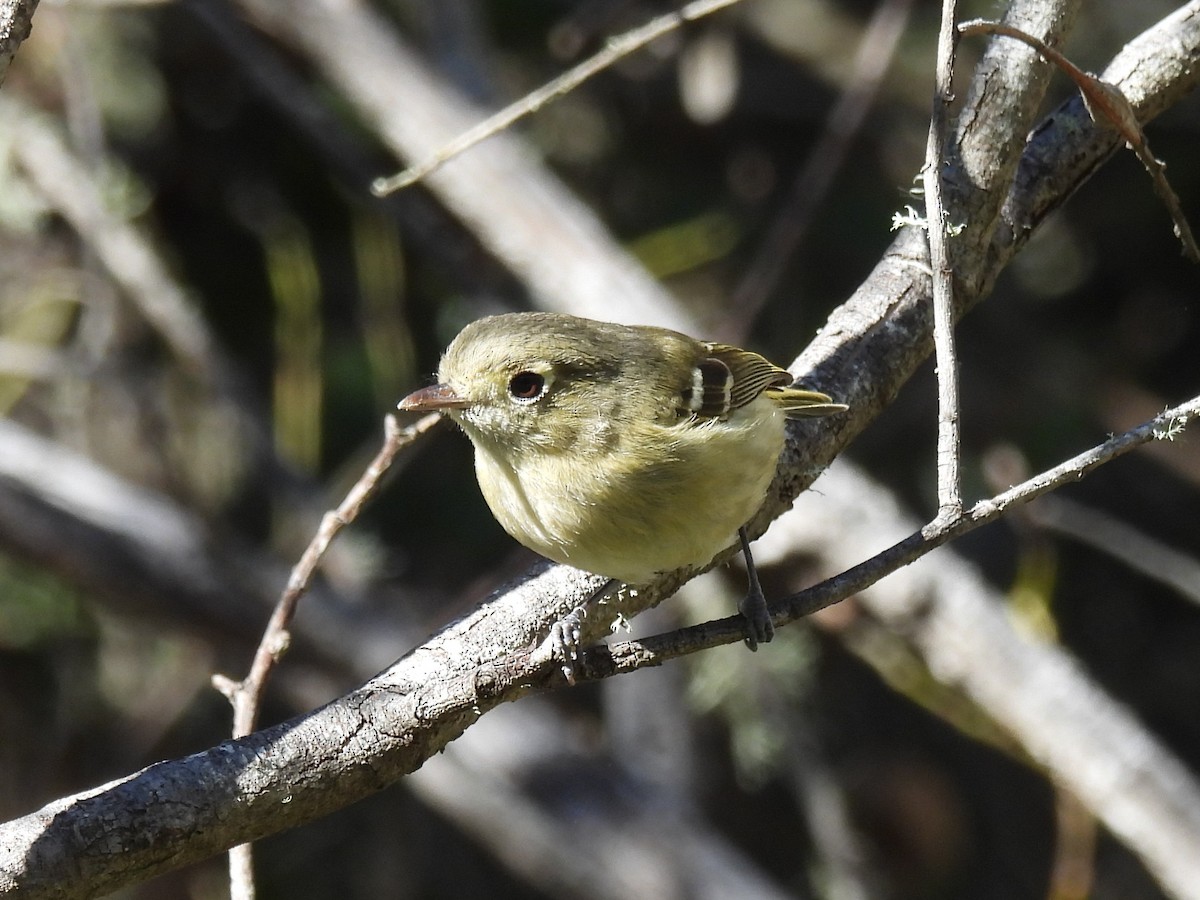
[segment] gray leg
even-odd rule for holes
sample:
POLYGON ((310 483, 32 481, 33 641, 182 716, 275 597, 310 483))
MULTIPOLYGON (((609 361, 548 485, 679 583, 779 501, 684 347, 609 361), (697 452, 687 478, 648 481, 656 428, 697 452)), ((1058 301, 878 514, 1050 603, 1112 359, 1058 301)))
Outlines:
POLYGON ((739 605, 739 610, 747 622, 748 633, 745 639, 745 643, 751 651, 756 651, 760 643, 768 643, 774 638, 774 628, 752 556, 745 527, 739 529, 738 533, 748 573, 749 587, 748 593, 739 605))

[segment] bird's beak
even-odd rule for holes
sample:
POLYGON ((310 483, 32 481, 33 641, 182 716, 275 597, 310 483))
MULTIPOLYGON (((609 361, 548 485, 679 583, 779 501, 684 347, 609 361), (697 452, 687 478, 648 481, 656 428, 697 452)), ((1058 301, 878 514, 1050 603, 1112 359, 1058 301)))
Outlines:
POLYGON ((465 408, 470 405, 469 401, 461 397, 447 384, 435 384, 413 392, 399 402, 398 408, 403 411, 436 411, 465 408))

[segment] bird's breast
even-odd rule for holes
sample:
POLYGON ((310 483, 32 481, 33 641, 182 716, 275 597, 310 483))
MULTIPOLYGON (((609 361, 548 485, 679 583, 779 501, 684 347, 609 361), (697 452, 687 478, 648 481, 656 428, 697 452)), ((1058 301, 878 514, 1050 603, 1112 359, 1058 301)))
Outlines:
POLYGON ((592 452, 527 452, 514 456, 500 448, 476 440, 476 467, 481 489, 497 521, 520 543, 553 560, 634 584, 650 581, 657 572, 704 564, 735 541, 737 529, 755 513, 763 501, 784 443, 784 415, 765 398, 741 408, 725 421, 662 423, 623 423, 618 440, 609 439, 601 452, 592 441, 592 452))

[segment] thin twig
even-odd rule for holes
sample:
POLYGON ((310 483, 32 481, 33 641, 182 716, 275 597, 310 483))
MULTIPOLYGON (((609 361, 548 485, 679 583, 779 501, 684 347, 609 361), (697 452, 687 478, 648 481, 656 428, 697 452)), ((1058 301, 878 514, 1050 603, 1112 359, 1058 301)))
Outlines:
MULTIPOLYGON (((433 413, 402 429, 393 415, 385 417, 385 439, 381 449, 336 509, 325 514, 315 535, 291 572, 287 585, 273 611, 257 649, 248 675, 239 682, 217 673, 212 678, 213 686, 228 698, 234 709, 233 738, 243 737, 253 732, 256 726, 267 681, 290 644, 290 626, 300 599, 307 590, 324 553, 342 528, 354 521, 367 501, 377 490, 381 479, 398 452, 436 425, 443 418, 437 413, 433 413)), ((230 849, 231 897, 235 900, 252 900, 254 893, 250 844, 241 844, 230 849)))
MULTIPOLYGON (((979 502, 952 518, 939 517, 928 525, 875 556, 823 582, 771 604, 776 627, 814 613, 867 588, 885 576, 909 564, 947 542, 995 520, 1016 504, 1024 503, 1068 483, 1075 482, 1094 469, 1152 440, 1170 440, 1178 436, 1190 421, 1200 415, 1200 396, 1196 396, 1140 425, 1108 440, 991 498, 979 502)), ((744 637, 744 621, 738 615, 641 639, 593 647, 583 652, 575 673, 579 681, 593 680, 662 663, 675 658, 722 645, 735 643, 744 637)))
POLYGON ((484 140, 507 128, 520 119, 537 111, 550 102, 572 91, 582 83, 620 60, 686 23, 711 14, 740 0, 695 0, 679 10, 659 17, 635 29, 608 40, 603 50, 536 90, 484 120, 444 145, 425 160, 393 176, 376 179, 371 185, 372 194, 382 197, 409 186, 433 173, 450 160, 484 140))
POLYGON ((1137 156, 1150 176, 1156 192, 1166 205, 1173 221, 1175 233, 1182 243, 1184 255, 1193 262, 1200 264, 1200 251, 1178 198, 1165 176, 1165 164, 1155 157, 1131 104, 1118 87, 1080 69, 1059 52, 1034 36, 1011 26, 987 20, 973 20, 959 26, 958 31, 963 37, 983 34, 1004 36, 1023 42, 1034 49, 1068 76, 1080 90, 1087 108, 1094 121, 1103 121, 1116 130, 1127 145, 1137 156))
POLYGON ((961 491, 958 374, 954 336, 954 320, 953 270, 948 248, 949 224, 943 200, 942 185, 943 154, 946 143, 948 108, 952 100, 952 79, 957 32, 954 27, 956 8, 956 0, 943 0, 942 17, 938 43, 934 93, 923 178, 932 283, 932 295, 934 314, 934 338, 939 408, 937 454, 937 474, 939 519, 953 519, 961 514, 963 507, 961 491))

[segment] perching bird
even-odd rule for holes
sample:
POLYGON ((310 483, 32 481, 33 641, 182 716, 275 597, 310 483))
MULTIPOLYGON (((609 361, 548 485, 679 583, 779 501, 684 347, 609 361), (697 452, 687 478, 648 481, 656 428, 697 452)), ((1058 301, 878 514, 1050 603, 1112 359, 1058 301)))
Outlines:
POLYGON ((757 354, 655 327, 619 325, 553 313, 515 313, 483 318, 466 326, 445 351, 434 385, 415 391, 400 402, 400 410, 443 410, 461 426, 474 445, 476 474, 483 494, 496 519, 514 539, 550 559, 636 586, 650 582, 658 573, 706 564, 740 539, 750 576, 750 591, 739 607, 748 624, 747 644, 752 648, 773 638, 773 627, 758 580, 743 526, 762 505, 785 441, 785 418, 792 416, 824 416, 847 409, 822 393, 791 387, 792 375, 757 354))

